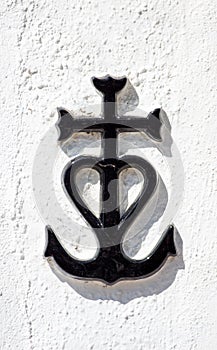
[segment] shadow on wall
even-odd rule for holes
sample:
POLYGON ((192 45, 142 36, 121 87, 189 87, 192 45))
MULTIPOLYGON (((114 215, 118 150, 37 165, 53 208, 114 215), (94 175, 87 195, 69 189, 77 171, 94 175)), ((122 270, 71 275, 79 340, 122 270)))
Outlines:
POLYGON ((50 265, 53 271, 62 282, 65 282, 79 294, 87 299, 94 300, 109 300, 118 301, 123 304, 125 304, 134 299, 141 297, 145 297, 159 294, 168 288, 175 280, 178 270, 185 268, 183 257, 183 242, 177 230, 176 232, 175 241, 177 252, 177 256, 168 258, 166 262, 160 270, 154 275, 144 279, 138 280, 121 281, 111 286, 106 285, 101 282, 91 281, 85 281, 73 279, 73 278, 60 270, 55 263, 53 259, 50 261, 50 265))

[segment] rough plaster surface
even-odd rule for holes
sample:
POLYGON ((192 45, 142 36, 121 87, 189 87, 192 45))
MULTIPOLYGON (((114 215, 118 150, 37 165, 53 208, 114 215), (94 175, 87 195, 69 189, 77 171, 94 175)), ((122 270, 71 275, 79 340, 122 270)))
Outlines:
POLYGON ((35 349, 39 350, 64 349, 172 350, 217 349, 217 235, 216 220, 217 198, 216 147, 217 113, 216 95, 217 85, 217 38, 216 0, 166 1, 150 0, 146 2, 137 0, 103 1, 50 1, 2 0, 0 12, 1 30, 1 63, 0 67, 1 115, 1 234, 0 349, 35 349), (45 243, 44 227, 33 201, 31 182, 31 171, 34 154, 43 134, 56 121, 54 111, 58 105, 71 109, 77 109, 89 103, 99 103, 99 99, 88 79, 93 75, 109 73, 117 76, 125 74, 129 77, 147 111, 160 105, 167 111, 172 125, 172 133, 182 156, 186 178, 183 204, 175 221, 183 241, 183 262, 181 257, 169 262, 158 275, 143 281, 107 288, 97 285, 76 282, 71 285, 60 281, 42 257, 45 243))

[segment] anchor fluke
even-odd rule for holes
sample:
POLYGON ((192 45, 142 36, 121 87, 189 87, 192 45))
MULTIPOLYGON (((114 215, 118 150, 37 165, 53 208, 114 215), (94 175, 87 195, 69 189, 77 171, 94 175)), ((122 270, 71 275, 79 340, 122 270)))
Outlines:
POLYGON ((121 280, 138 279, 148 277, 160 270, 169 256, 176 256, 176 250, 174 241, 175 227, 171 224, 164 234, 158 245, 155 248, 149 255, 149 256, 142 260, 133 260, 126 256, 122 250, 121 245, 117 245, 109 247, 100 248, 96 257, 90 261, 80 261, 70 256, 62 246, 52 229, 48 225, 46 228, 47 240, 47 244, 44 256, 47 258, 52 257, 58 266, 67 273, 78 279, 91 280, 98 280, 111 285, 121 280))

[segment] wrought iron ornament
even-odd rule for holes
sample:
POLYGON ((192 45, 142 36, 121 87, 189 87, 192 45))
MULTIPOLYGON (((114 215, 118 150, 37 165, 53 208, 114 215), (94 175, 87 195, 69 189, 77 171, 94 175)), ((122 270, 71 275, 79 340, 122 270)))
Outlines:
POLYGON ((102 133, 102 157, 93 157, 81 156, 74 159, 64 169, 62 178, 65 190, 75 205, 88 223, 93 228, 99 243, 97 253, 92 260, 82 261, 72 257, 65 250, 50 226, 46 226, 47 236, 47 246, 45 252, 45 257, 52 257, 62 270, 76 278, 83 279, 100 280, 108 284, 112 284, 120 280, 129 279, 138 279, 147 277, 158 271, 165 262, 168 256, 176 255, 174 236, 175 227, 170 225, 153 251, 144 260, 133 260, 126 255, 122 247, 124 235, 135 220, 137 216, 144 208, 157 189, 158 181, 158 174, 151 164, 140 156, 118 156, 118 134, 126 132, 144 132, 157 142, 161 142, 161 129, 160 110, 156 109, 145 118, 124 116, 117 116, 116 107, 117 94, 125 87, 127 82, 126 78, 115 79, 108 75, 103 78, 92 78, 95 88, 103 95, 103 119, 98 118, 90 119, 84 118, 74 119, 70 113, 63 109, 59 109, 59 119, 58 123, 59 133, 59 142, 63 141, 70 137, 74 132, 87 132, 94 131, 102 133), (84 168, 93 169, 99 173, 101 188, 101 206, 99 219, 92 213, 82 198, 77 188, 75 178, 77 173, 84 168), (120 214, 118 179, 122 171, 131 168, 138 169, 146 181, 136 201, 128 208, 124 214, 120 214))

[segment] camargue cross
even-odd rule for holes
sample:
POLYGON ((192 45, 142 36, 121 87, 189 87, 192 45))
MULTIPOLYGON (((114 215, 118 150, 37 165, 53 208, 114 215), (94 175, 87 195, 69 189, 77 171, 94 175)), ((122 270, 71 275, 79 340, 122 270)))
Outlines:
POLYGON ((69 112, 62 108, 58 109, 59 117, 57 125, 59 132, 59 142, 64 142, 75 132, 100 132, 102 136, 102 153, 100 157, 79 156, 71 161, 63 171, 63 182, 65 191, 85 219, 93 229, 98 240, 98 249, 93 259, 85 261, 76 259, 69 255, 63 247, 50 226, 47 226, 47 246, 45 252, 45 257, 52 257, 61 269, 75 278, 90 280, 99 280, 111 285, 120 280, 145 278, 156 272, 164 263, 169 255, 177 255, 174 240, 174 226, 170 225, 153 251, 145 259, 137 260, 129 258, 123 250, 123 240, 125 234, 139 213, 143 210, 150 199, 157 190, 158 180, 158 174, 151 164, 142 157, 126 155, 119 157, 118 150, 118 134, 125 132, 144 132, 157 142, 161 142, 161 136, 160 132, 162 124, 159 117, 159 109, 155 110, 145 118, 129 116, 117 116, 117 94, 127 86, 127 78, 115 79, 108 75, 103 78, 92 78, 93 84, 103 97, 102 112, 102 118, 73 118, 69 112), (98 172, 100 180, 100 214, 97 218, 88 207, 80 194, 76 184, 76 176, 81 169, 93 169, 98 172), (120 213, 119 192, 119 180, 121 172, 126 169, 137 169, 142 175, 145 183, 138 197, 123 214, 120 213))

